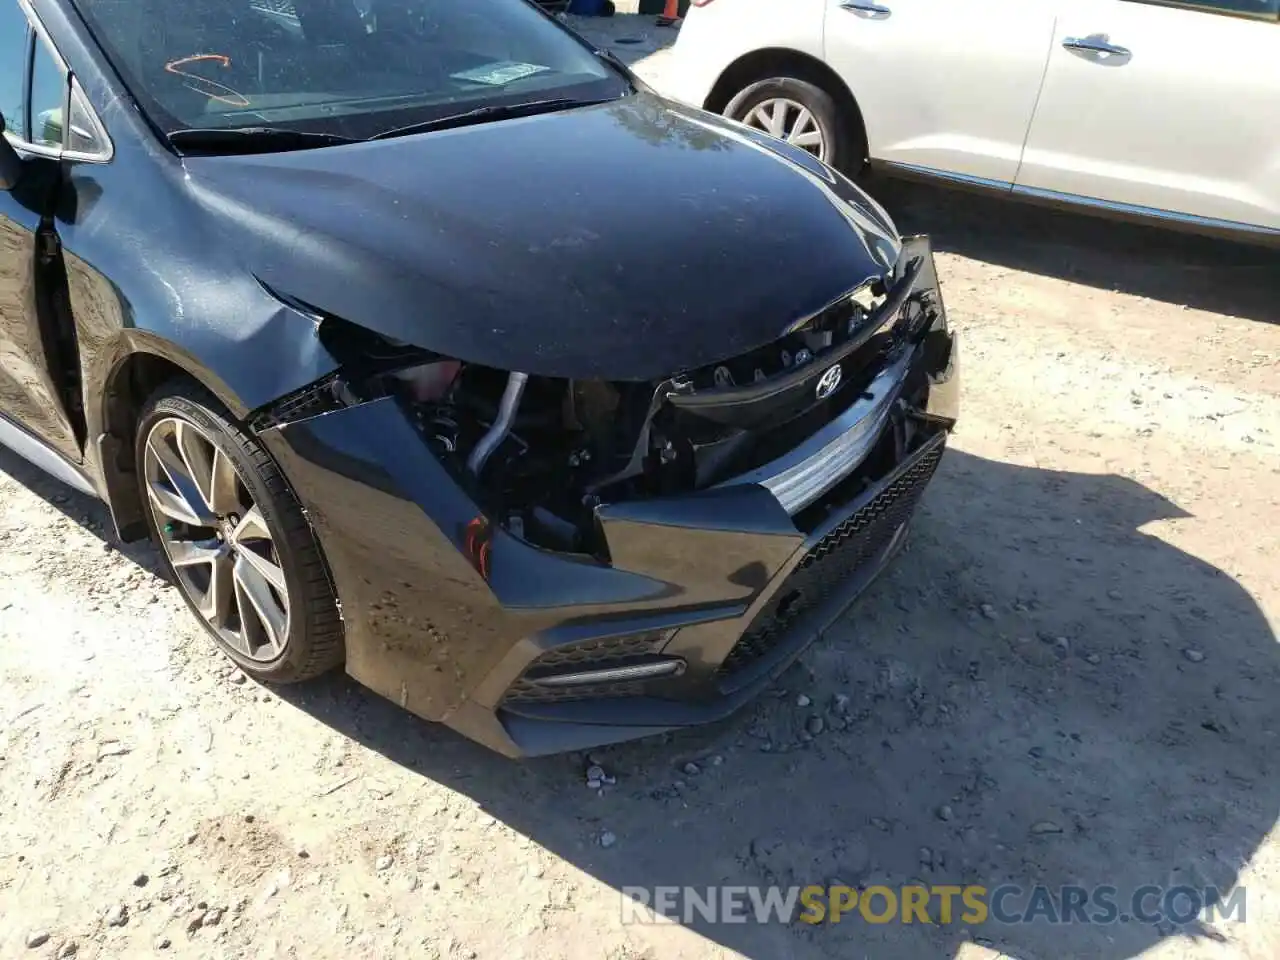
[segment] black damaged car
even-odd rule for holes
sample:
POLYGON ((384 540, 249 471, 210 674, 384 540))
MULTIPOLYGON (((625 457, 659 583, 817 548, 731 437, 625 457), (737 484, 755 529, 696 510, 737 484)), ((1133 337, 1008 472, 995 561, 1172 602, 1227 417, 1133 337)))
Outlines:
POLYGON ((808 153, 723 119, 661 100, 622 66, 522 0, 0 0, 0 441, 68 484, 105 501, 122 541, 154 537, 193 613, 229 658, 260 681, 297 682, 336 667, 411 711, 515 757, 591 746, 721 718, 754 695, 829 625, 895 553, 957 417, 957 358, 926 237, 901 239, 881 207, 808 153))

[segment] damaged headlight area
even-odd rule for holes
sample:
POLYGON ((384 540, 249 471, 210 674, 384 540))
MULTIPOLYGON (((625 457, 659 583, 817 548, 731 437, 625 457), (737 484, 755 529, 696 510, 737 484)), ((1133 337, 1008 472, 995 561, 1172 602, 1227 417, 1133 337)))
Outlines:
MULTIPOLYGON (((610 559, 595 511, 599 505, 691 493, 735 481, 762 482, 755 475, 877 396, 885 396, 886 375, 894 372, 892 395, 860 429, 880 434, 889 404, 921 408, 928 378, 909 380, 906 361, 930 329, 946 328, 934 282, 917 287, 923 259, 902 262, 892 275, 867 281, 818 314, 790 326, 778 340, 737 357, 654 381, 571 379, 496 369, 398 342, 338 318, 316 314, 320 342, 340 366, 333 375, 275 403, 255 416, 253 427, 263 429, 392 396, 434 454, 486 516, 515 536, 544 549, 610 559)), ((829 453, 797 468, 813 496, 779 495, 780 503, 794 514, 856 465, 829 453), (817 469, 834 471, 830 478, 809 476, 817 469)))
POLYGON ((606 557, 594 518, 594 508, 605 499, 629 499, 678 489, 672 455, 641 448, 640 441, 659 401, 674 385, 564 379, 496 369, 397 343, 342 319, 324 316, 319 323, 320 341, 341 366, 334 374, 272 404, 252 419, 251 427, 262 430, 392 396, 416 427, 424 443, 485 514, 515 536, 546 549, 606 557))

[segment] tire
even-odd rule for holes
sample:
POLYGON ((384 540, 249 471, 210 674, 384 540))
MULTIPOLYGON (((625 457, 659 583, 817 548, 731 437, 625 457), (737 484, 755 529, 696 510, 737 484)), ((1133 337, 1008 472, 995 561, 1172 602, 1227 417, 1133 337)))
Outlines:
POLYGON ((765 128, 748 120, 751 112, 761 105, 776 100, 788 101, 802 106, 812 115, 823 138, 824 152, 817 155, 829 165, 844 172, 857 171, 865 159, 858 145, 859 140, 852 128, 857 126, 856 121, 843 117, 836 100, 828 91, 810 81, 785 76, 768 78, 754 82, 737 93, 724 108, 723 115, 761 130, 765 128))
MULTIPOLYGON (((182 377, 160 386, 144 406, 137 425, 135 463, 149 528, 169 575, 193 613, 223 653, 254 679, 274 684, 309 680, 340 665, 345 657, 342 619, 325 559, 309 523, 281 471, 265 449, 236 422, 216 398, 197 383, 182 377), (148 457, 148 442, 176 451, 178 436, 194 455, 179 454, 182 465, 197 461, 211 466, 206 483, 211 491, 222 475, 221 491, 231 487, 241 504, 249 504, 238 527, 248 525, 254 507, 259 512, 252 525, 255 531, 265 528, 267 536, 239 542, 228 519, 208 528, 215 532, 206 538, 204 524, 190 524, 159 512, 151 477, 172 477, 155 452, 148 457), (231 583, 230 594, 237 615, 213 617, 202 612, 195 593, 206 569, 210 584, 205 600, 211 609, 219 607, 212 584, 216 567, 212 562, 186 563, 181 575, 170 547, 186 551, 183 542, 207 552, 226 546, 234 573, 224 573, 219 584, 231 583), (269 597, 285 610, 285 625, 272 630, 265 615, 257 616, 261 591, 253 590, 253 604, 242 590, 259 564, 239 565, 245 551, 251 550, 274 568, 269 597), (240 622, 244 645, 240 648, 229 625, 240 622), (256 649, 250 645, 251 635, 271 638, 256 649), (226 460, 234 469, 235 486, 226 472, 226 460), (257 632, 249 629, 256 616, 257 632), (273 585, 283 582, 283 594, 273 585), (241 605, 247 613, 238 620, 241 605)), ((220 498, 185 486, 192 500, 199 494, 204 509, 220 498)), ((257 586, 269 581, 258 577, 257 586)))

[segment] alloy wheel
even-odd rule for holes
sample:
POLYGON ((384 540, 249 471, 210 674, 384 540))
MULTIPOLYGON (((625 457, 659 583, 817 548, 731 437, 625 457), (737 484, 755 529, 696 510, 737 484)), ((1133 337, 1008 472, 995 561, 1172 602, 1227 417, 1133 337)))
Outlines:
POLYGON ((806 150, 825 162, 828 158, 829 148, 822 129, 812 111, 802 104, 788 98, 772 98, 763 101, 750 108, 742 119, 745 124, 806 150))
POLYGON ((255 662, 272 662, 282 654, 289 635, 289 598, 285 577, 270 529, 261 511, 230 459, 198 426, 184 419, 168 416, 155 422, 147 435, 143 459, 146 489, 159 537, 183 591, 220 640, 239 655, 255 662))

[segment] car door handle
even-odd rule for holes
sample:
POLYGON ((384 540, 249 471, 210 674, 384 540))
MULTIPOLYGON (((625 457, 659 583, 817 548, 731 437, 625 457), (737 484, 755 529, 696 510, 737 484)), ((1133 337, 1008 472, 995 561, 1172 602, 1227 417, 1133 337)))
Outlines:
POLYGON ((890 16, 892 11, 887 7, 869 0, 844 0, 839 4, 842 9, 870 19, 884 19, 890 16))
POLYGON ((1110 43, 1104 34, 1097 34, 1079 38, 1068 37, 1063 40, 1062 46, 1069 50, 1079 51, 1117 57, 1131 57, 1131 51, 1127 48, 1110 43))

